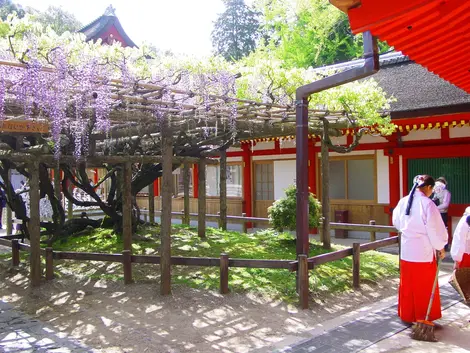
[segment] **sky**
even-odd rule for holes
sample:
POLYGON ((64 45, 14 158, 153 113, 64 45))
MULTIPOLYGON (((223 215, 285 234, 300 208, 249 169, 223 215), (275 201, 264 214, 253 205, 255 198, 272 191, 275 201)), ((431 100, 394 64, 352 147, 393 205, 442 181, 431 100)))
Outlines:
MULTIPOLYGON (((111 3, 116 10, 116 14, 129 37, 138 45, 144 42, 152 43, 160 50, 171 50, 175 53, 184 53, 197 56, 211 55, 212 49, 210 36, 213 26, 213 22, 217 19, 217 15, 223 12, 224 8, 222 0, 96 0, 14 0, 15 3, 25 6, 30 6, 38 10, 44 11, 50 5, 61 7, 65 10, 74 14, 77 19, 85 25, 91 22, 103 14, 106 9, 111 3)), ((246 0, 246 4, 251 4, 253 0, 246 0)))

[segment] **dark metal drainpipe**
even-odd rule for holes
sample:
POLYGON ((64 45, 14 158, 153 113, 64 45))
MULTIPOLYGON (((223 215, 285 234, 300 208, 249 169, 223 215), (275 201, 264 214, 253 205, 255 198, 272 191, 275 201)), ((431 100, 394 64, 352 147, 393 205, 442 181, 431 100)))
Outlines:
MULTIPOLYGON (((379 69, 379 59, 376 38, 368 31, 363 33, 364 53, 364 65, 311 83, 300 87, 296 91, 296 170, 297 204, 296 247, 297 255, 304 254, 308 256, 309 248, 308 203, 308 197, 309 193, 308 188, 308 97, 312 94, 347 83, 361 79, 376 73, 379 69)), ((323 230, 329 230, 329 206, 328 209, 323 210, 324 219, 323 224, 323 230)), ((329 198, 329 195, 324 193, 321 198, 329 198)))

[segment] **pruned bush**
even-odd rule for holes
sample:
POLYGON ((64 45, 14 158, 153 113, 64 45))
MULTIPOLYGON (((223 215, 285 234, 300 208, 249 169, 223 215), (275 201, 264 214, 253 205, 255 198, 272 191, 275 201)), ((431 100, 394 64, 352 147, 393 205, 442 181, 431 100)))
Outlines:
MULTIPOLYGON (((289 230, 296 230, 296 224, 297 215, 296 210, 296 189, 295 185, 291 185, 285 190, 286 196, 274 202, 272 206, 268 208, 268 214, 270 222, 273 228, 278 231, 289 230)), ((312 193, 309 193, 309 228, 314 228, 318 226, 321 218, 321 204, 312 193)))

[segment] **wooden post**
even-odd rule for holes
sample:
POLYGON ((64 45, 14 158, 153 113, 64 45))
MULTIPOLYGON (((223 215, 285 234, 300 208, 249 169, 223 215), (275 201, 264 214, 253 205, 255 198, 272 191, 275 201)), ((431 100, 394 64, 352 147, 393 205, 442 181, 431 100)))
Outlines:
POLYGON ((220 219, 220 228, 223 230, 227 230, 227 155, 226 150, 222 150, 220 157, 220 219))
POLYGON ((309 309, 309 279, 308 268, 307 255, 301 253, 298 257, 298 284, 299 288, 298 289, 300 300, 300 307, 303 309, 309 309))
MULTIPOLYGON (((133 233, 132 226, 132 197, 131 193, 132 171, 132 167, 130 162, 128 162, 123 164, 122 181, 122 221, 123 243, 123 251, 129 251, 129 257, 132 251, 132 237, 133 233)), ((125 283, 127 284, 132 282, 132 266, 129 260, 129 263, 124 263, 124 269, 125 283)))
POLYGON ((172 182, 173 178, 172 169, 173 145, 172 134, 164 127, 162 142, 162 155, 163 159, 162 166, 162 189, 161 187, 162 199, 161 228, 161 241, 160 254, 161 258, 160 262, 161 278, 161 284, 160 291, 162 295, 167 295, 171 294, 171 229, 172 213, 172 182))
POLYGON ((222 253, 220 256, 220 292, 221 294, 225 294, 229 293, 228 281, 229 279, 229 259, 228 254, 222 253))
POLYGON ((203 156, 199 162, 198 185, 199 185, 198 200, 198 235, 201 239, 206 237, 206 160, 203 156))
POLYGON ((34 162, 28 165, 30 176, 30 218, 28 223, 28 227, 30 235, 30 247, 31 245, 30 262, 31 284, 34 287, 39 286, 41 281, 40 237, 40 214, 39 203, 40 199, 39 190, 39 162, 34 162))
POLYGON ((190 177, 191 179, 190 171, 190 167, 188 163, 184 163, 183 170, 183 176, 184 198, 184 216, 182 222, 184 224, 189 226, 190 224, 190 193, 189 195, 190 189, 190 177))
POLYGON ((19 266, 20 262, 20 252, 19 243, 18 239, 13 239, 11 243, 12 253, 12 266, 14 267, 19 266))
MULTIPOLYGON (((6 206, 6 233, 7 235, 11 235, 13 231, 12 214, 12 210, 8 204, 6 206)), ((11 169, 8 169, 8 173, 7 174, 8 180, 6 181, 6 185, 10 185, 11 177, 11 169)), ((9 200, 10 202, 12 201, 10 200, 9 200)))
POLYGON ((148 207, 149 213, 148 211, 149 222, 150 224, 154 224, 155 222, 155 198, 154 185, 153 183, 148 186, 149 191, 148 194, 148 201, 149 205, 148 207))
POLYGON ((329 179, 329 154, 328 147, 326 141, 328 137, 328 129, 324 126, 323 137, 321 143, 321 162, 322 184, 322 197, 321 201, 322 205, 322 230, 323 240, 322 242, 325 249, 331 249, 330 220, 329 179))
POLYGON ((123 250, 122 253, 123 272, 124 274, 124 282, 125 284, 129 284, 133 283, 132 274, 132 272, 131 251, 129 250, 123 250))
MULTIPOLYGON (((243 226, 242 231, 243 233, 247 233, 247 223, 244 219, 242 222, 242 228, 243 226)), ((246 213, 242 213, 242 217, 246 217, 246 213)))
MULTIPOLYGON (((376 233, 375 231, 371 231, 370 234, 370 240, 371 242, 376 241, 376 233)), ((370 222, 369 220, 369 225, 375 226, 376 225, 376 221, 375 220, 371 220, 370 222)))
POLYGON ((45 257, 46 263, 46 280, 52 280, 54 277, 53 255, 53 250, 50 246, 45 249, 46 253, 45 257))
POLYGON ((353 243, 353 288, 355 289, 359 289, 360 287, 360 243, 353 243))

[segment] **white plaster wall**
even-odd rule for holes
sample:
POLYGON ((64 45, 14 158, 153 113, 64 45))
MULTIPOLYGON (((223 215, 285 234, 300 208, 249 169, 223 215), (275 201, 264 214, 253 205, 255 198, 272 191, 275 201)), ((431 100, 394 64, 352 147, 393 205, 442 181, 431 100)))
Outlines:
POLYGON ((274 155, 258 156, 254 156, 252 157, 253 161, 267 160, 271 160, 276 161, 276 160, 295 159, 297 155, 293 154, 286 154, 284 155, 274 155))
MULTIPOLYGON (((368 150, 360 150, 356 151, 354 150, 349 153, 345 154, 343 154, 335 152, 330 152, 329 155, 333 157, 340 156, 345 157, 345 156, 364 155, 374 155, 374 151, 368 150)), ((321 155, 319 152, 318 156, 321 157, 321 155)))
POLYGON ((344 136, 335 137, 331 137, 331 140, 333 144, 338 145, 345 145, 347 142, 347 138, 344 134, 344 136))
POLYGON ((296 160, 285 160, 281 161, 274 161, 274 195, 275 201, 285 196, 285 189, 289 186, 295 183, 296 173, 296 160))
POLYGON ((389 204, 390 200, 389 185, 389 169, 388 156, 385 156, 383 150, 377 150, 376 158, 377 176, 377 199, 378 203, 389 204))
POLYGON ((235 147, 231 147, 227 149, 227 152, 239 152, 243 151, 242 148, 235 147))
POLYGON ((254 145, 252 149, 253 151, 258 150, 269 150, 274 148, 274 141, 268 141, 266 142, 258 142, 254 145))
POLYGON ((295 148, 296 146, 296 140, 294 139, 285 140, 281 139, 280 142, 280 147, 281 149, 290 148, 295 148))
POLYGON ((377 143, 385 143, 389 141, 384 137, 380 136, 375 136, 368 134, 364 134, 360 141, 360 144, 377 143))
POLYGON ((465 126, 463 127, 451 127, 449 131, 449 134, 450 138, 454 138, 469 137, 470 135, 470 126, 465 126))
POLYGON ((403 142, 404 141, 408 141, 427 140, 440 139, 441 137, 441 130, 439 129, 433 129, 429 130, 414 130, 410 131, 408 135, 402 137, 403 142))
POLYGON ((227 157, 227 162, 242 162, 243 160, 243 158, 241 157, 227 157))

